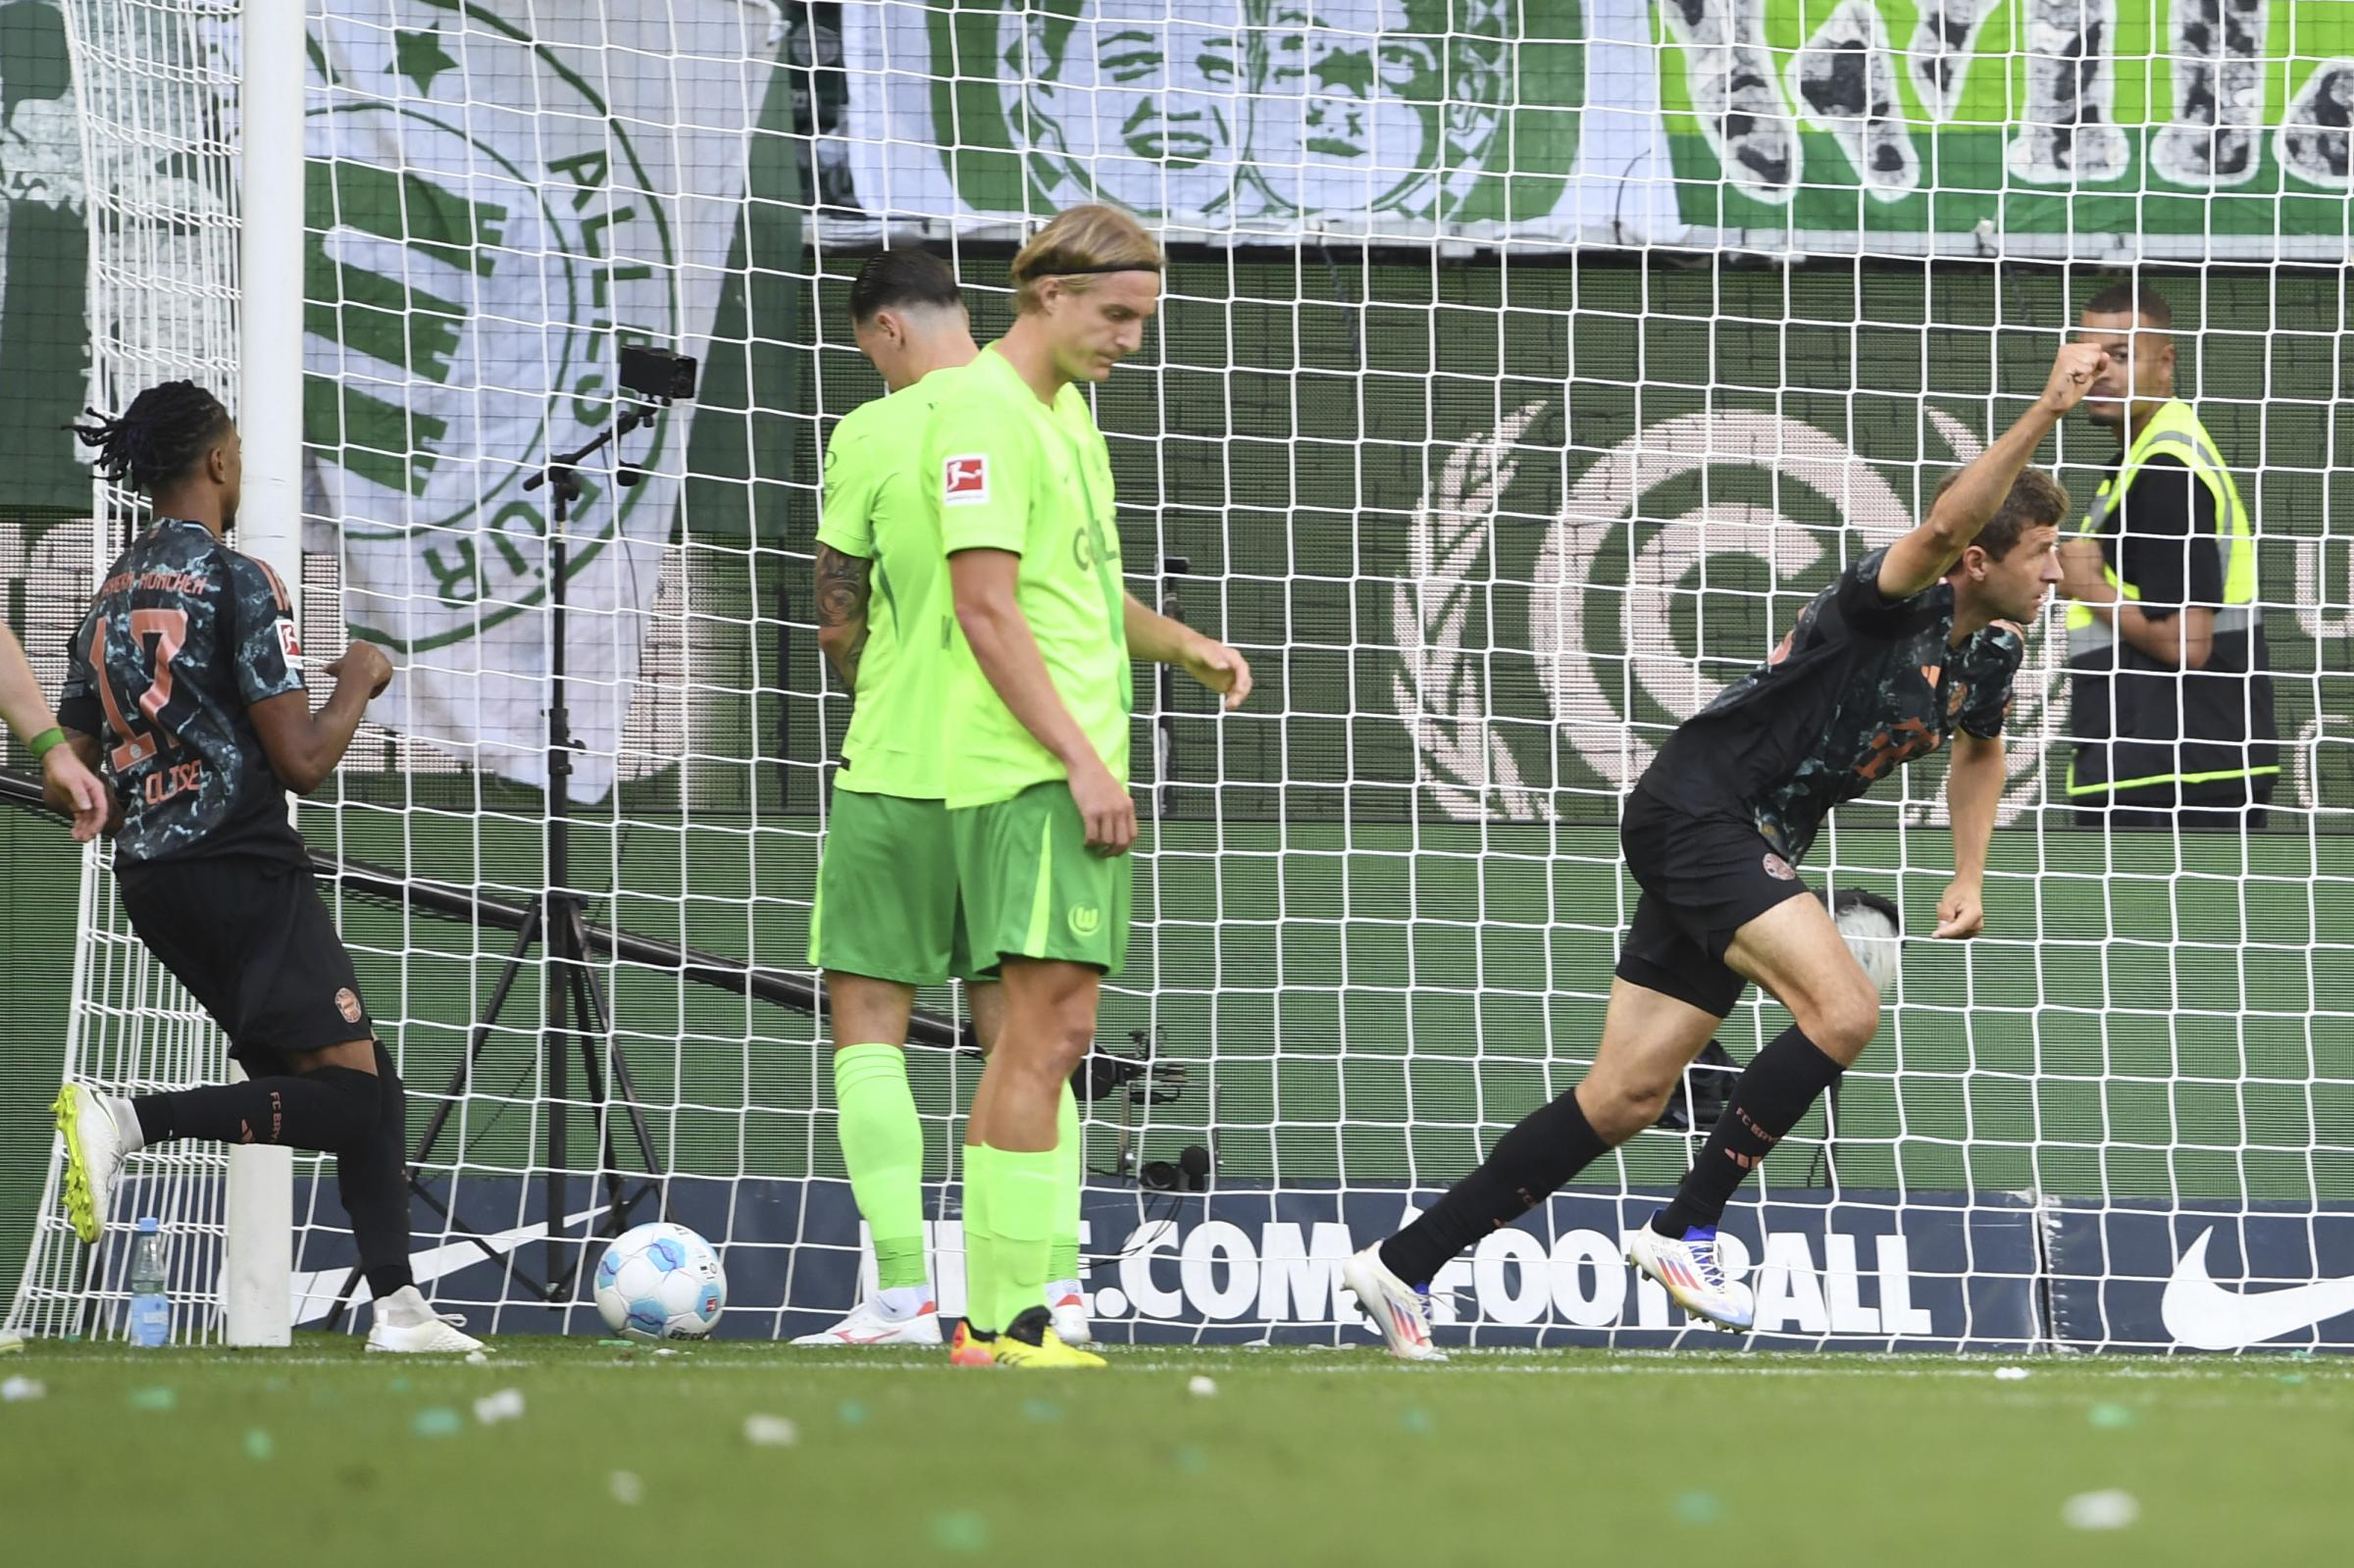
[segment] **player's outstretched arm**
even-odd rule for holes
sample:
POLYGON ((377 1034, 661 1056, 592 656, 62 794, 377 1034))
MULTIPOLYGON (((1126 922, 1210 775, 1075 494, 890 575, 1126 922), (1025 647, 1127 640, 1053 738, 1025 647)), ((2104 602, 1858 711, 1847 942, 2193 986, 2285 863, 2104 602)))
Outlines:
POLYGON ((1252 688, 1252 673, 1245 657, 1238 651, 1144 605, 1130 593, 1125 596, 1125 633, 1131 657, 1182 666, 1204 687, 1223 694, 1223 707, 1230 711, 1241 706, 1252 688))
POLYGON ((971 547, 948 556, 956 616, 977 664, 1008 710, 1065 769, 1073 798, 1085 822, 1088 846, 1103 854, 1118 854, 1132 846, 1137 831, 1133 799, 1097 752, 1055 688, 1028 622, 1022 614, 1016 596, 1021 556, 1010 551, 971 547))
POLYGON ((1951 829, 1955 876, 1938 904, 1935 938, 1966 938, 1977 935, 1983 926, 1982 884, 1991 834, 2007 775, 2004 741, 1958 731, 1946 786, 1951 829))
POLYGON ((822 540, 816 544, 814 562, 815 603, 820 646, 848 689, 855 691, 859 660, 868 636, 872 561, 838 549, 822 540))
POLYGON ((1938 498, 1927 520, 1890 545, 1879 570, 1878 588, 1885 599, 1906 599, 1928 588, 1944 577, 1999 510, 2046 433, 2081 400, 2106 363, 2106 351, 2097 344, 2070 343, 2060 349, 2043 391, 2015 424, 1983 451, 1938 498))
POLYGON ((330 777, 342 758, 370 701, 389 684, 394 669, 385 653, 373 643, 354 640, 343 657, 326 666, 325 673, 336 680, 333 693, 314 716, 306 690, 295 689, 253 703, 248 711, 278 779, 296 793, 308 795, 330 777))
MULTIPOLYGON (((0 721, 29 745, 37 745, 43 772, 44 794, 52 804, 72 813, 74 837, 85 842, 94 837, 108 817, 108 790, 80 750, 71 744, 60 730, 20 642, 6 626, 0 626, 0 721)), ((92 741, 88 756, 94 760, 96 749, 92 741)))

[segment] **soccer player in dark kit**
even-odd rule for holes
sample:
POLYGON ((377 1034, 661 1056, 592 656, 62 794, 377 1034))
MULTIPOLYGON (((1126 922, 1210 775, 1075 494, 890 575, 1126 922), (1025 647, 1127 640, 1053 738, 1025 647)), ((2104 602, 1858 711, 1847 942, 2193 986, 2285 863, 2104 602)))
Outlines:
POLYGON ((2069 497, 2050 477, 2025 465, 2046 433, 2084 396, 2106 363, 2097 344, 2063 347, 2038 399, 1987 451, 1940 485, 1926 521, 1885 548, 1866 554, 1810 603, 1767 661, 1676 730, 1624 804, 1620 843, 1642 894, 1625 936, 1593 1067, 1573 1089, 1532 1112, 1500 1138, 1486 1160, 1403 1232, 1348 1260, 1342 1276, 1400 1359, 1439 1359, 1417 1285, 1488 1232, 1513 1222, 1601 1156, 1654 1122, 1691 1062, 1754 980, 1790 1010, 1792 1025, 1757 1052, 1672 1201, 1635 1235, 1627 1258, 1693 1317, 1738 1333, 1753 1319, 1749 1294, 1727 1281, 1716 1259, 1716 1226, 1734 1190, 1873 1038, 1880 998, 1826 909, 1796 872, 1827 813, 1905 763, 1954 741, 1948 784, 1956 874, 1938 904, 1937 937, 1968 938, 1983 926, 1979 884, 2005 772, 2002 727, 2030 623, 2061 577, 2055 551, 2069 497))
POLYGON ((370 700, 389 684, 393 667, 374 644, 359 642, 325 670, 336 686, 315 716, 308 700, 291 599, 273 571, 226 544, 240 497, 240 439, 223 404, 194 383, 174 380, 143 391, 121 417, 77 429, 109 480, 129 481, 150 495, 154 518, 110 568, 76 636, 59 718, 68 745, 110 779, 121 816, 114 839, 118 893, 136 935, 221 1026, 249 1081, 119 1099, 68 1082, 52 1107, 69 1156, 64 1194, 71 1224, 90 1245, 104 1234, 111 1188, 128 1154, 173 1138, 274 1143, 336 1154, 338 1183, 375 1306, 368 1350, 458 1354, 482 1347, 426 1303, 411 1279, 403 1087, 362 1002, 353 964, 314 885, 305 843, 290 822, 283 790, 313 791, 339 764, 370 700))

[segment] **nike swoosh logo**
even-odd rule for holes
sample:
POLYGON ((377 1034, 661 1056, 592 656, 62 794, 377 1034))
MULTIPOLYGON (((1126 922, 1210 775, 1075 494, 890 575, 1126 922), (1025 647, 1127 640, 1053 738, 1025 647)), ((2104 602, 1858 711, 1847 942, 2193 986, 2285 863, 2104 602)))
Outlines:
POLYGON ((2218 1285, 2208 1276, 2207 1253, 2213 1234, 2212 1227, 2197 1238, 2176 1262, 2161 1301, 2162 1322, 2176 1341, 2189 1347, 2214 1350, 2235 1349, 2260 1343, 2318 1325, 2354 1310, 2354 1277, 2322 1281, 2257 1293, 2234 1291, 2218 1285))
MULTIPOLYGON (((463 1239, 413 1252, 409 1258, 413 1280, 421 1287, 478 1264, 488 1263, 547 1235, 546 1221, 473 1239, 463 1239)), ((326 1270, 295 1274, 292 1279, 293 1321, 297 1326, 326 1318, 333 1309, 343 1281, 350 1273, 350 1264, 326 1270)), ((600 1205, 568 1217, 564 1227, 569 1231, 602 1214, 609 1205, 600 1205)), ((350 1305, 355 1308, 372 1298, 364 1277, 354 1285, 350 1305)))

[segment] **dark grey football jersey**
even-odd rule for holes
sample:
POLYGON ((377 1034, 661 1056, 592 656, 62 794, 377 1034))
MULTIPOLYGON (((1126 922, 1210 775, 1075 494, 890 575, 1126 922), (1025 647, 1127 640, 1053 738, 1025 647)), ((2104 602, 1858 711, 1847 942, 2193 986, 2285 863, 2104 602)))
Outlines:
POLYGON ((302 860, 305 847, 289 822, 283 793, 248 713, 253 704, 305 687, 290 597, 269 567, 224 545, 202 524, 164 518, 145 531, 111 567, 74 639, 60 710, 61 724, 101 738, 105 767, 124 812, 115 851, 120 864, 230 852, 302 860))
POLYGON ((1833 806, 1862 794, 1892 770, 1940 747, 1957 729, 1988 740, 2000 736, 2024 650, 2023 629, 1999 620, 1953 645, 1955 597, 1945 581, 1906 599, 1888 600, 1877 589, 1884 549, 1867 554, 1811 601, 1770 658, 1679 727, 1643 777, 1641 788, 1697 813, 1734 809, 1754 820, 1762 835, 1790 860, 1802 859, 1833 806))

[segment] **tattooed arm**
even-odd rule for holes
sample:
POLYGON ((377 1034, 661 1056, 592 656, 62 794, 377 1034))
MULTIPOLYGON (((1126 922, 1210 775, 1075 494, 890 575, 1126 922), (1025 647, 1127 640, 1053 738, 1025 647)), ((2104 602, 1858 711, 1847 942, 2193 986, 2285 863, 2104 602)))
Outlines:
POLYGON ((821 541, 816 544, 814 567, 816 614, 820 646, 848 688, 854 691, 860 655, 867 638, 871 560, 843 553, 821 541))

